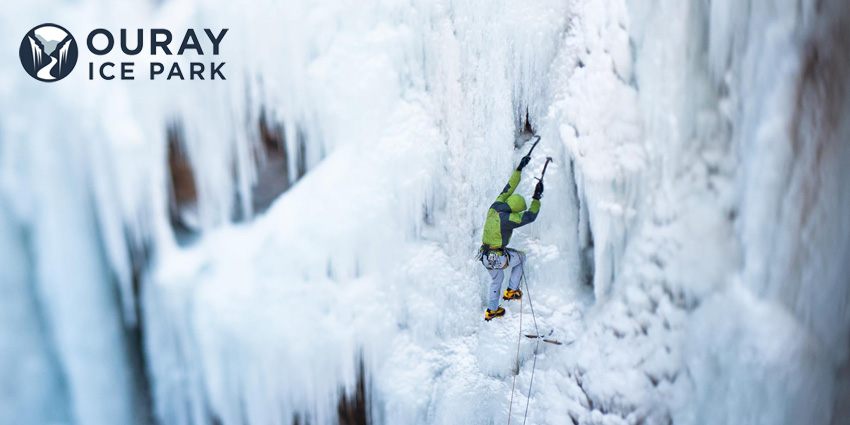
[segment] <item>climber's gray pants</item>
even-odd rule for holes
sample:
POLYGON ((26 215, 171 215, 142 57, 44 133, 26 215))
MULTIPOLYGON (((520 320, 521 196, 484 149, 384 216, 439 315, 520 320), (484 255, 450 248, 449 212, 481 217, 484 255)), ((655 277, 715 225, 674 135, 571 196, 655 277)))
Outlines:
POLYGON ((504 276, 504 270, 511 267, 511 273, 508 288, 515 291, 519 286, 522 275, 524 262, 526 257, 524 253, 511 249, 504 249, 505 255, 498 256, 493 268, 488 267, 486 259, 483 263, 487 269, 492 279, 490 287, 488 309, 494 311, 498 309, 499 305, 499 297, 504 276))

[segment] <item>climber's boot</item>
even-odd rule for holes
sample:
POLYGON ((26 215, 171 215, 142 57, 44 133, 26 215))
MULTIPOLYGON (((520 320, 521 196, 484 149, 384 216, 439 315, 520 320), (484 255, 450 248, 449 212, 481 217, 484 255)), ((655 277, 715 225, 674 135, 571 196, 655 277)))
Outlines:
POLYGON ((485 321, 489 321, 497 317, 501 317, 505 315, 505 309, 501 307, 500 307, 495 311, 493 311, 489 309, 486 310, 485 317, 485 321))
POLYGON ((521 289, 517 288, 516 290, 506 289, 503 296, 503 300, 514 300, 521 299, 522 295, 521 289))

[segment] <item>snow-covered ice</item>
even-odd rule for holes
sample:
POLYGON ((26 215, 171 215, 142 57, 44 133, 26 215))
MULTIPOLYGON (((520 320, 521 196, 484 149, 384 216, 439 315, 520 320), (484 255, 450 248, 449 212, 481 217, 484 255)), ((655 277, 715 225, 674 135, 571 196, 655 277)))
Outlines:
MULTIPOLYGON (((528 399, 528 424, 843 424, 850 390, 850 258, 850 186, 844 165, 850 158, 848 6, 840 0, 805 3, 788 1, 558 0, 439 1, 405 0, 242 1, 182 0, 129 2, 39 0, 17 4, 0 17, 1 57, 17 57, 17 42, 48 9, 65 18, 80 47, 78 69, 62 81, 48 85, 31 79, 11 61, 0 68, 0 423, 90 425, 140 424, 186 425, 333 424, 340 420, 340 399, 353 400, 362 383, 371 424, 493 424, 522 421, 528 399), (230 28, 221 47, 228 79, 223 82, 87 81, 86 62, 100 60, 82 47, 86 32, 107 22, 125 28, 230 28), (517 192, 529 197, 546 156, 552 157, 539 219, 514 233, 513 246, 528 252, 526 301, 505 303, 506 317, 483 322, 488 275, 475 258, 487 209, 528 147, 526 125, 543 138, 517 192), (261 209, 252 201, 268 163, 284 166, 285 191, 261 209), (540 329, 569 344, 540 344, 530 393, 535 342, 521 337, 515 399, 510 402, 519 333, 534 333, 529 297, 540 329), (191 191, 177 188, 181 170, 189 170, 191 191), (265 144, 279 127, 279 147, 265 144)), ((134 57, 140 69, 159 59, 145 54, 134 57)))

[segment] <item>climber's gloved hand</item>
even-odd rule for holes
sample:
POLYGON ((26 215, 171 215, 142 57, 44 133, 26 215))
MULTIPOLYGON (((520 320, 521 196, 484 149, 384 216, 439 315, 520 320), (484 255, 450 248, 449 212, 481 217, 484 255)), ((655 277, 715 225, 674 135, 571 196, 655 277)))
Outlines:
POLYGON ((531 158, 531 157, 527 155, 522 158, 517 168, 517 171, 522 171, 523 168, 530 162, 531 158))
POLYGON ((544 189, 543 182, 541 181, 537 183, 533 196, 533 199, 539 200, 543 197, 542 196, 544 189))

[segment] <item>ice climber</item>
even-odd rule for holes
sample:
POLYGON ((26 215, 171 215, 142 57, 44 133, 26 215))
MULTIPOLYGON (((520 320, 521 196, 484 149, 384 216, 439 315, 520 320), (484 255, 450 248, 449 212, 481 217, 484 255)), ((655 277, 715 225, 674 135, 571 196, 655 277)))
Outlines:
POLYGON ((522 169, 527 165, 531 158, 526 155, 511 176, 507 185, 489 208, 484 228, 480 256, 482 263, 489 273, 492 279, 490 289, 488 307, 485 314, 485 321, 505 315, 505 309, 499 306, 498 296, 501 289, 505 269, 512 268, 508 286, 503 295, 504 300, 515 300, 522 298, 522 293, 519 287, 524 269, 525 253, 507 247, 514 229, 533 222, 537 217, 540 207, 540 200, 544 189, 542 181, 538 182, 536 186, 530 208, 526 209, 526 201, 521 195, 513 193, 520 182, 522 169))

